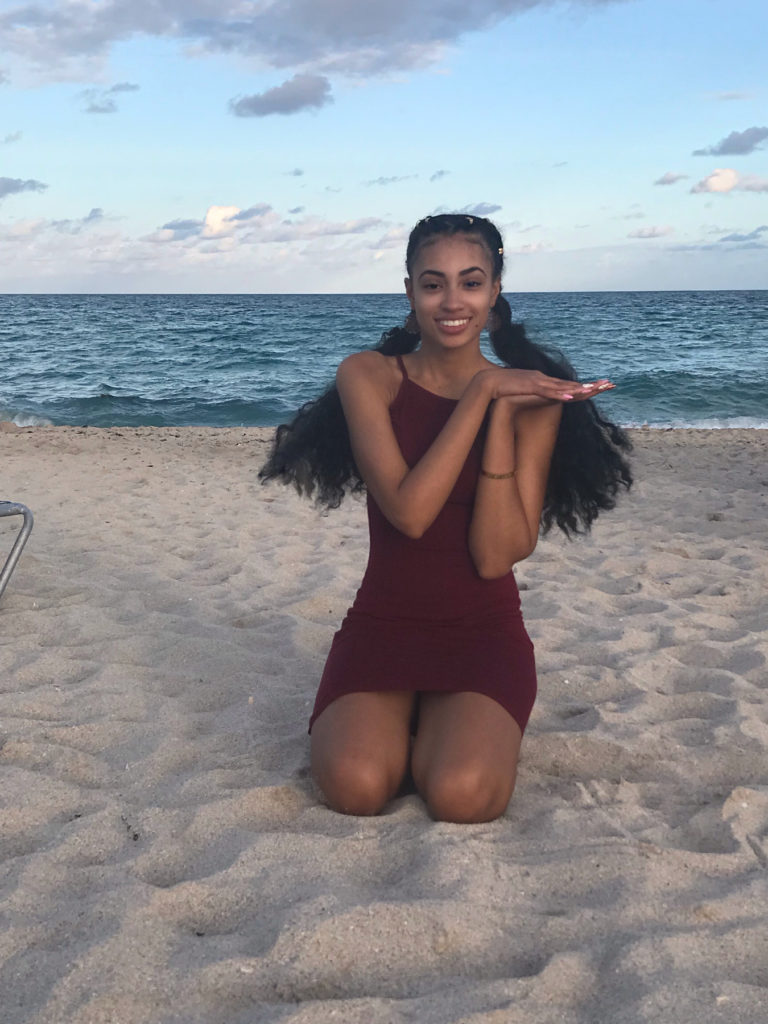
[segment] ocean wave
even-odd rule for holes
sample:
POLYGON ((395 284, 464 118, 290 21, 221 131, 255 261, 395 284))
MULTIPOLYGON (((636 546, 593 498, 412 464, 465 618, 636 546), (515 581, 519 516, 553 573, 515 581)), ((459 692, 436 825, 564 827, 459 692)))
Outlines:
POLYGON ((737 429, 764 430, 768 429, 768 420, 754 417, 712 417, 703 419, 662 421, 656 422, 622 421, 621 426, 631 429, 639 428, 657 430, 696 429, 716 430, 725 429, 737 429))
POLYGON ((53 421, 43 416, 27 412, 10 410, 0 407, 0 422, 10 422, 20 427, 50 426, 53 425, 53 421))

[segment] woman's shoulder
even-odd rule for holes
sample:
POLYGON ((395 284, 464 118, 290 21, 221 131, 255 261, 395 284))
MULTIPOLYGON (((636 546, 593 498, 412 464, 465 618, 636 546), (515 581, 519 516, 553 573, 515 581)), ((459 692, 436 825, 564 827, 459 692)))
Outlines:
POLYGON ((386 356, 374 349, 350 354, 339 365, 336 375, 337 385, 341 388, 365 386, 387 397, 394 396, 400 386, 402 375, 395 357, 386 356))

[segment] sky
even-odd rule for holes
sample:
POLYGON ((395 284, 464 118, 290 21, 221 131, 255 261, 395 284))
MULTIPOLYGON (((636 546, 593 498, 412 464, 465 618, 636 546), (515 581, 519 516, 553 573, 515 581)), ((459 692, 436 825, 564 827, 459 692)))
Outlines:
POLYGON ((719 0, 298 0, 0 0, 0 292, 364 293, 401 291, 406 238, 415 221, 430 213, 454 211, 491 216, 505 235, 505 291, 542 291, 768 288, 768 4, 762 0, 726 5, 719 0))

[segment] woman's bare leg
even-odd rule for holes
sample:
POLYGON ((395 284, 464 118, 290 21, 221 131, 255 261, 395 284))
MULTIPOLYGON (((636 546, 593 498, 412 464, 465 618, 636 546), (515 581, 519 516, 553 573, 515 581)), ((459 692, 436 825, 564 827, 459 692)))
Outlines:
POLYGON ((513 791, 522 736, 519 725, 502 706, 487 696, 470 692, 453 693, 422 693, 421 698, 418 732, 413 747, 412 770, 415 783, 432 816, 437 820, 465 823, 490 821, 504 813, 513 791))
POLYGON ((377 814, 396 793, 407 770, 410 741, 409 726, 415 694, 407 692, 370 693, 351 693, 338 698, 323 711, 313 723, 311 735, 311 760, 313 776, 331 808, 343 813, 359 815, 377 814))

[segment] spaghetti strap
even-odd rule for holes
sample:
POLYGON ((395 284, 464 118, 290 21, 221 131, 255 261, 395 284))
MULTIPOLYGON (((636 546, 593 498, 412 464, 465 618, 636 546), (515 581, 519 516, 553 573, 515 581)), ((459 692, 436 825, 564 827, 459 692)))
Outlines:
POLYGON ((399 368, 405 380, 409 379, 407 371, 403 360, 401 354, 396 354, 396 360, 399 368))

